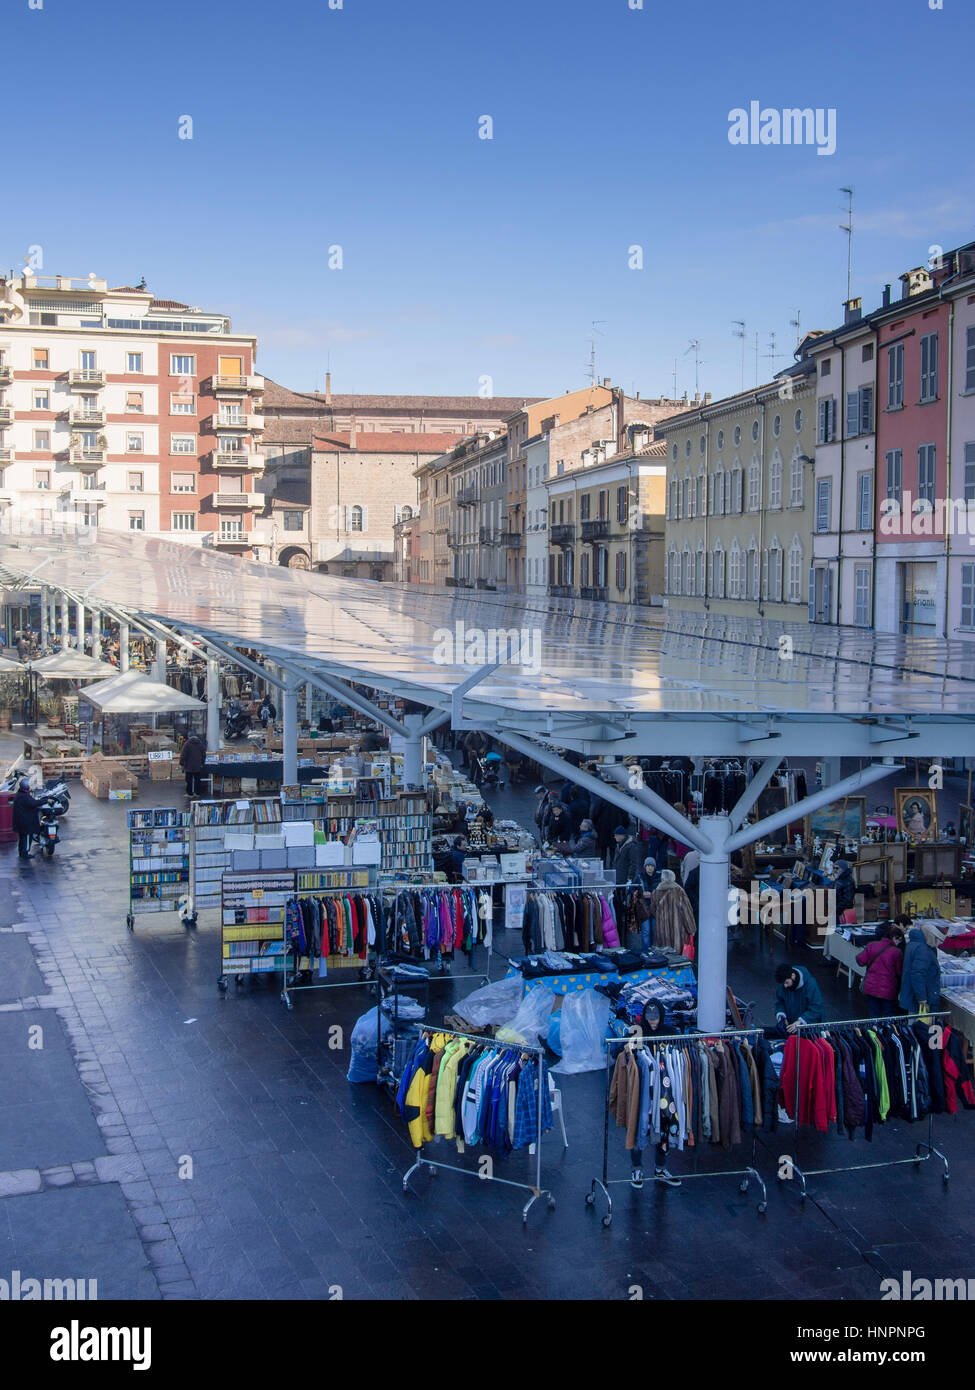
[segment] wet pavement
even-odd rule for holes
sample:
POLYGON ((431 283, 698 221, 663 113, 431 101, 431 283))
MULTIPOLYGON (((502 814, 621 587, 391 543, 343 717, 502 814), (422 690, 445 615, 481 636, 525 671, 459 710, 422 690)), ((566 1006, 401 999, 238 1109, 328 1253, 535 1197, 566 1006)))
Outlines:
MULTIPOLYGON (((270 978, 221 995, 218 914, 202 914, 195 932, 168 915, 137 918, 135 932, 126 930, 127 804, 96 801, 77 782, 55 858, 19 864, 14 846, 0 848, 0 1274, 97 1279, 99 1298, 325 1298, 466 1299, 629 1298, 637 1285, 645 1298, 876 1299, 881 1280, 909 1268, 916 1277, 975 1277, 975 1213, 965 1195, 975 1177, 975 1113, 935 1117, 936 1142, 952 1161, 952 1184, 945 1189, 937 1162, 811 1178, 808 1201, 775 1175, 785 1135, 760 1135, 756 1162, 769 1187, 768 1212, 757 1216, 755 1190, 741 1195, 737 1177, 687 1181, 679 1191, 614 1186, 615 1220, 607 1231, 584 1199, 602 1163, 604 1077, 593 1073, 559 1078, 570 1146, 563 1151, 558 1127, 545 1138, 543 1176, 558 1204, 550 1213, 539 1203, 523 1228, 519 1191, 449 1173, 419 1177, 408 1195, 401 1184, 414 1152, 390 1102, 372 1086, 347 1083, 348 1048, 333 1045, 375 1001, 367 987, 297 995, 289 1013, 270 978)), ((928 1128, 896 1122, 879 1128, 873 1143, 802 1133, 802 1152, 809 1168, 910 1156, 928 1128)), ((771 1019, 774 964, 786 954, 751 943, 730 948, 730 979, 740 997, 756 1001, 758 1020, 771 1019)), ((863 1010, 817 953, 799 952, 818 980, 833 1018, 863 1010)), ((531 786, 490 794, 496 811, 530 821, 531 786)), ((181 785, 141 782, 138 805, 183 805, 181 785)), ((474 986, 459 982, 434 986, 434 1019, 474 986)), ((701 1158, 701 1170, 741 1165, 744 1149, 701 1158)), ((609 1138, 613 1177, 628 1173, 621 1135, 609 1138)), ((526 1181, 529 1158, 516 1154, 504 1162, 504 1175, 526 1181)), ((693 1160, 683 1153, 670 1166, 686 1176, 693 1160)))

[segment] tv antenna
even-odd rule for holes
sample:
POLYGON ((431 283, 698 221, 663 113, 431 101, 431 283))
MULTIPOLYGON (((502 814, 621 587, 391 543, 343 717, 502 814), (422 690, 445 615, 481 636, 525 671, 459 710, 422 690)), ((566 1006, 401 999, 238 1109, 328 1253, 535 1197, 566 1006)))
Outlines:
MULTIPOLYGON (((699 339, 690 339, 688 347, 685 352, 685 356, 692 352, 694 353, 695 376, 695 395, 700 395, 699 378, 699 368, 702 363, 699 354, 701 344, 699 339)), ((675 372, 675 392, 676 390, 676 370, 675 372)))
POLYGON ((848 248, 847 287, 847 302, 851 296, 852 268, 852 245, 854 224, 853 223, 853 198, 854 190, 850 187, 843 187, 839 191, 847 195, 848 201, 847 207, 843 209, 848 215, 848 224, 840 224, 840 229, 847 234, 848 248))
POLYGON ((801 311, 798 307, 795 311, 795 318, 790 320, 790 326, 796 329, 796 348, 801 341, 801 311))
POLYGON ((589 378, 590 386, 595 386, 597 381, 596 372, 596 337, 599 332, 599 325, 605 323, 605 321, 599 320, 593 320, 591 324, 590 347, 589 378))
POLYGON ((746 332, 746 325, 744 320, 735 320, 733 323, 733 335, 741 340, 740 388, 744 392, 745 356, 746 332))

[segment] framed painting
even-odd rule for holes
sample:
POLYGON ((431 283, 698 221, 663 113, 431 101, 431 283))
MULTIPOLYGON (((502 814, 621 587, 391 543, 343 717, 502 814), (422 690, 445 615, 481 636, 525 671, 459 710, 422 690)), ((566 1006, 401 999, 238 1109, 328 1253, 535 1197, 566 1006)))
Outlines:
POLYGON ((807 827, 807 836, 819 836, 823 838, 835 838, 854 840, 858 842, 865 832, 866 818, 866 798, 861 796, 851 796, 819 809, 806 817, 807 827))
POLYGON ((937 840, 938 834, 937 793, 929 787, 895 788, 895 814, 898 829, 917 840, 937 840))

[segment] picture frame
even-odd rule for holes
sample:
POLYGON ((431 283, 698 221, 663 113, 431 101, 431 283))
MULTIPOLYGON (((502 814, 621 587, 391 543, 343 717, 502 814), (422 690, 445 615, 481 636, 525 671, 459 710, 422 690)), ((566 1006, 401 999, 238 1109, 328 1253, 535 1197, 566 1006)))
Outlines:
POLYGON ((959 822, 958 833, 959 843, 966 847, 971 847, 973 828, 973 806, 966 804, 959 804, 959 822))
POLYGON ((898 830, 920 841, 938 840, 937 791, 926 787, 895 788, 895 817, 898 830))
POLYGON ((817 835, 823 838, 836 838, 859 841, 866 832, 866 796, 849 796, 809 814, 806 818, 805 837, 811 839, 817 835))

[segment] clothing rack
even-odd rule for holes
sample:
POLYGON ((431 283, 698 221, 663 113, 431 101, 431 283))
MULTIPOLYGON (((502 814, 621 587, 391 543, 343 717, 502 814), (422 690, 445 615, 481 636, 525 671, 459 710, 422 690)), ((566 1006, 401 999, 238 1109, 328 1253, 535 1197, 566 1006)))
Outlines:
MULTIPOLYGON (((393 893, 392 924, 394 935, 394 950, 396 950, 395 936, 397 915, 401 894, 411 891, 420 892, 452 892, 456 889, 473 892, 476 900, 480 885, 467 884, 419 883, 408 879, 395 880, 379 885, 384 893, 393 893)), ((490 984, 490 962, 493 951, 493 926, 492 922, 492 941, 485 946, 488 958, 485 971, 479 972, 472 970, 457 975, 443 965, 443 953, 438 952, 438 976, 455 980, 480 980, 490 984)), ((473 967, 474 954, 478 943, 474 943, 469 954, 469 964, 473 967)), ((419 955, 417 962, 422 963, 425 958, 419 955)), ((475 916, 479 910, 479 903, 475 908, 475 916)), ((383 948, 387 947, 384 939, 383 948)))
MULTIPOLYGON (((606 1055, 602 1178, 592 1178, 590 1191, 586 1196, 586 1206, 595 1206, 597 1188, 601 1190, 608 1209, 600 1220, 606 1229, 612 1224, 613 1205, 609 1187, 631 1181, 624 1178, 611 1179, 608 1175, 609 1158, 611 1062, 613 1045, 623 1048, 654 1047, 661 1045, 687 1047, 705 1042, 739 1037, 755 1039, 763 1032, 761 1028, 726 1030, 716 1033, 700 1033, 651 1036, 642 1033, 623 1038, 615 1036, 604 1038, 606 1055)), ((739 1192, 748 1192, 751 1178, 755 1180, 761 1191, 761 1199, 757 1206, 758 1213, 764 1214, 767 1208, 767 1193, 765 1184, 755 1165, 757 1154, 757 1128, 753 1125, 750 1163, 744 1168, 703 1173, 697 1171, 698 1147, 694 1148, 694 1172, 680 1175, 682 1182, 696 1178, 717 1178, 740 1177, 739 1192)), ((652 1144, 652 1138, 648 1133, 647 1142, 652 1144)))
POLYGON ((483 1182, 493 1182, 530 1192, 531 1196, 522 1209, 522 1223, 527 1225, 528 1215, 535 1202, 544 1197, 549 1210, 555 1209, 555 1198, 550 1190, 542 1188, 541 1168, 543 1100, 543 1070, 544 1050, 541 1046, 526 1044, 500 1044, 495 1039, 442 1028, 424 1027, 420 1032, 429 1034, 438 1033, 451 1038, 465 1039, 482 1048, 503 1046, 534 1057, 538 1075, 536 1133, 534 1149, 535 1183, 526 1183, 442 1162, 425 1157, 421 1145, 416 1160, 403 1176, 403 1190, 408 1192, 410 1177, 425 1167, 433 1177, 438 1169, 456 1172, 483 1182))
MULTIPOLYGON (((798 1178, 800 1186, 800 1200, 804 1202, 807 1196, 806 1177, 897 1166, 913 1162, 917 1167, 935 1155, 943 1161, 942 1181, 946 1186, 950 1178, 948 1158, 934 1146, 933 1123, 934 1111, 929 1109, 927 1140, 918 1142, 913 1157, 889 1159, 868 1163, 800 1170, 798 1164, 800 1116, 799 1100, 801 1064, 801 1050, 797 1050, 794 1104, 794 1152, 789 1161, 789 1176, 798 1178)), ((923 1014, 906 1014, 831 1021, 817 1024, 795 1024, 792 1031, 799 1036, 811 1036, 850 1027, 868 1029, 875 1025, 889 1023, 909 1024, 951 1018, 947 1010, 923 1014)))
MULTIPOLYGON (((293 1007, 290 995, 300 991, 372 986, 372 975, 368 967, 368 943, 366 962, 360 956, 358 966, 352 964, 338 968, 357 971, 358 978, 353 980, 318 980, 312 983, 302 984, 295 983, 301 971, 300 967, 301 954, 296 957, 289 938, 287 915, 285 910, 282 930, 284 950, 281 999, 290 1011, 293 1007), (294 965, 289 967, 289 958, 294 961, 294 965)), ((326 888, 297 888, 289 895, 289 899, 347 896, 376 897, 380 895, 374 885, 348 885, 326 888)), ((308 952, 308 973, 314 974, 312 962, 316 958, 308 952)), ((377 926, 377 936, 382 929, 381 921, 377 926)), ((321 954, 317 959, 321 962, 321 954)))

